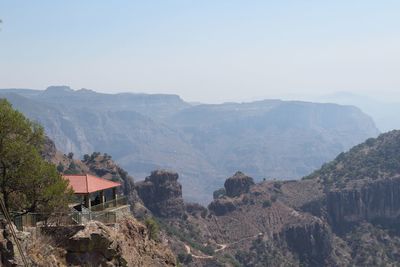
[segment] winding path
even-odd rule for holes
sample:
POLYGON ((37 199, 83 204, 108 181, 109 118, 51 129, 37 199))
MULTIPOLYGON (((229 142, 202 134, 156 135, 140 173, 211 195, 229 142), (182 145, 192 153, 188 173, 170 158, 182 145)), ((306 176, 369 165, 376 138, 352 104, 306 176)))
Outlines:
MULTIPOLYGON (((225 244, 215 244, 220 247, 219 248, 214 250, 214 253, 216 253, 226 249, 229 246, 237 244, 246 240, 255 238, 261 235, 264 235, 261 232, 256 235, 247 237, 246 237, 234 242, 225 244)), ((215 257, 213 256, 208 256, 210 255, 204 256, 194 255, 191 251, 190 245, 184 244, 185 248, 187 254, 190 254, 193 258, 202 259, 212 259, 215 257)))
POLYGON ((184 244, 187 254, 190 254, 193 258, 202 259, 211 259, 215 257, 213 256, 202 256, 194 255, 191 251, 191 250, 190 246, 189 246, 185 244, 184 244))

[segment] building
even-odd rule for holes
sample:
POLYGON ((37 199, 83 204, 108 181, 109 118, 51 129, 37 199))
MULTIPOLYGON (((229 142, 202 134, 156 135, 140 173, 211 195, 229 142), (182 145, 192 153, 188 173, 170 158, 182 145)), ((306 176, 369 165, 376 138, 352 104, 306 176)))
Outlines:
POLYGON ((118 189, 122 184, 88 174, 81 174, 73 175, 63 175, 64 179, 68 180, 71 187, 74 193, 77 197, 81 204, 85 207, 90 210, 94 209, 99 210, 103 209, 109 206, 114 203, 112 206, 116 207, 118 202, 118 189))

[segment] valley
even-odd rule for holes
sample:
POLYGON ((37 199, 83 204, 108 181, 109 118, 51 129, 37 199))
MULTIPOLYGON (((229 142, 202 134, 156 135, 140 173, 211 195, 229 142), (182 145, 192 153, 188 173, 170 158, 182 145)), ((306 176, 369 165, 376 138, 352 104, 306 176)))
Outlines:
POLYGON ((342 152, 370 137, 375 137, 379 132, 370 118, 355 107, 332 104, 318 104, 309 102, 270 100, 242 103, 206 104, 189 104, 176 95, 126 94, 105 94, 86 89, 74 90, 65 86, 52 86, 45 90, 19 89, 0 89, 0 97, 5 97, 19 110, 31 119, 43 125, 48 136, 53 139, 58 149, 66 153, 73 152, 76 157, 82 158, 84 154, 90 154, 94 152, 105 152, 109 154, 137 180, 142 180, 154 169, 167 169, 177 171, 180 175, 185 199, 206 204, 211 200, 212 192, 223 184, 225 177, 240 169, 258 181, 265 179, 297 179, 310 173, 342 152))

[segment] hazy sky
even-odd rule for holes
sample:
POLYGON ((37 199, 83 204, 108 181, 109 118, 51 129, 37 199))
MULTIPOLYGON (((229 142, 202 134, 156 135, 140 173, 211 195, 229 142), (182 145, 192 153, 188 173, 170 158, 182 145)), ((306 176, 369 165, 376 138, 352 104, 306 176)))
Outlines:
POLYGON ((350 91, 355 93, 374 94, 386 93, 389 97, 399 97, 400 83, 400 1, 340 0, 330 1, 314 0, 236 1, 232 0, 132 1, 88 0, 82 1, 60 0, 36 1, 0 0, 0 17, 3 21, 0 33, 0 88, 18 87, 43 89, 49 85, 69 85, 76 89, 89 88, 104 92, 117 92, 124 91, 158 93, 175 93, 190 101, 217 102, 229 100, 239 101, 269 97, 304 96, 312 94, 326 94, 337 91, 350 91))

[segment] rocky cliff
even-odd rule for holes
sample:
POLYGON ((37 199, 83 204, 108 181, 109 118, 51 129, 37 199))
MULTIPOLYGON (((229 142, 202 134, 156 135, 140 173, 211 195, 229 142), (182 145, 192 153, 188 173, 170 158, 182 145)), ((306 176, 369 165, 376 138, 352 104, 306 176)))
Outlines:
POLYGON ((253 178, 250 177, 239 171, 240 172, 237 172, 231 177, 226 180, 224 184, 225 189, 227 197, 235 197, 241 195, 242 193, 246 193, 249 192, 250 186, 254 185, 254 183, 253 178))
POLYGON ((283 231, 280 234, 284 239, 290 250, 296 253, 300 263, 309 266, 320 266, 327 265, 333 249, 333 244, 332 242, 333 236, 328 225, 321 222, 316 222, 309 224, 304 224, 289 226, 283 231))
POLYGON ((382 224, 393 225, 400 222, 400 177, 391 179, 387 179, 379 181, 374 181, 359 188, 352 189, 338 190, 328 192, 327 197, 327 212, 331 223, 336 230, 343 230, 357 223, 366 221, 369 222, 378 222, 382 224))
MULTIPOLYGON (((19 239, 22 244, 30 265, 47 267, 58 266, 135 266, 139 267, 144 266, 176 266, 175 257, 167 246, 150 239, 148 229, 132 217, 127 217, 113 226, 107 226, 99 222, 92 221, 84 226, 56 227, 42 228, 40 232, 36 231, 28 232, 17 232, 19 239)), ((17 252, 15 253, 16 248, 11 238, 7 234, 7 230, 2 229, 0 236, 0 242, 1 260, 2 266, 21 266, 22 262, 17 252)))
MULTIPOLYGON (((214 264, 228 264, 250 266, 396 266, 400 260, 398 245, 400 241, 399 229, 400 205, 400 131, 392 131, 358 145, 347 152, 341 154, 333 161, 324 165, 321 169, 299 181, 267 181, 255 183, 243 173, 238 173, 226 180, 224 189, 216 191, 215 198, 208 207, 208 212, 202 210, 189 212, 187 218, 183 221, 170 220, 168 226, 178 228, 170 233, 188 233, 184 235, 178 234, 174 242, 182 244, 173 246, 176 253, 182 253, 182 248, 189 246, 193 259, 189 266, 206 266, 214 264)), ((181 256, 186 262, 188 257, 181 256)))
MULTIPOLYGON (((135 187, 145 206, 157 217, 163 232, 163 238, 167 239, 178 259, 187 266, 239 265, 248 266, 358 266, 395 265, 400 259, 397 247, 400 242, 398 234, 400 213, 400 131, 393 131, 374 139, 370 139, 347 152, 341 154, 334 160, 301 181, 265 181, 257 184, 246 174, 239 172, 226 180, 224 189, 215 194, 215 200, 206 208, 196 204, 184 204, 182 197, 182 187, 178 181, 178 173, 163 171, 154 171, 145 181, 136 183, 135 187)), ((83 165, 92 171, 103 172, 104 154, 91 163, 83 165)), ((81 252, 71 250, 70 254, 74 255, 81 252)), ((111 248, 113 254, 119 252, 111 248)))
POLYGON ((370 139, 363 143, 353 148, 348 152, 340 154, 335 160, 325 165, 319 170, 304 179, 317 181, 323 186, 326 193, 326 201, 327 217, 336 231, 344 231, 362 222, 367 222, 383 224, 387 226, 397 224, 400 212, 400 131, 393 131, 382 135, 375 139, 370 139))
MULTIPOLYGON (((161 184, 167 179, 160 176, 146 181, 137 185, 139 194, 144 200, 145 205, 157 216, 162 223, 162 229, 166 232, 174 251, 185 265, 192 266, 211 266, 221 264, 228 266, 232 264, 247 266, 288 266, 279 264, 298 265, 319 266, 331 263, 336 264, 340 262, 335 255, 334 244, 335 236, 332 232, 328 223, 321 218, 298 210, 286 203, 284 185, 274 182, 267 182, 255 184, 250 177, 238 171, 236 174, 226 180, 225 185, 227 194, 216 199, 206 208, 192 204, 186 204, 188 212, 182 217, 167 216, 159 213, 159 209, 169 203, 168 199, 158 198, 158 207, 153 207, 153 201, 146 195, 157 196, 154 184, 161 184)), ((174 179, 170 178, 170 182, 177 183, 176 175, 174 179)))
POLYGON ((147 208, 155 215, 161 217, 181 217, 184 213, 184 204, 182 196, 182 187, 180 183, 178 183, 178 173, 159 170, 157 171, 153 171, 150 176, 146 177, 145 181, 136 183, 136 188, 139 196, 147 208))
POLYGON ((68 264, 75 266, 81 266, 88 262, 95 266, 175 266, 175 257, 167 248, 151 240, 146 227, 131 218, 120 221, 117 228, 108 227, 101 223, 93 221, 88 223, 85 228, 70 237, 66 245, 66 257, 68 264))

